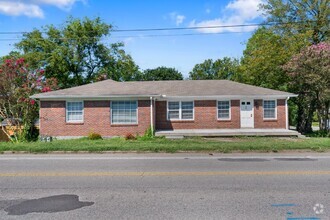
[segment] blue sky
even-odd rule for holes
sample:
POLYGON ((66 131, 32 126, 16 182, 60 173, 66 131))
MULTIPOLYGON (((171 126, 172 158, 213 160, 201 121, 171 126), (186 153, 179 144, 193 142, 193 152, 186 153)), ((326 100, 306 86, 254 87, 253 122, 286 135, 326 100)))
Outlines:
MULTIPOLYGON (((171 27, 193 27, 223 25, 250 24, 259 23, 264 20, 257 6, 261 0, 185 0, 111 0, 107 1, 95 0, 0 0, 0 32, 30 31, 34 28, 39 28, 48 24, 61 25, 68 16, 81 17, 87 16, 91 18, 99 16, 106 22, 111 24, 117 29, 156 28, 171 27)), ((160 66, 173 67, 181 71, 186 77, 195 64, 200 63, 209 58, 216 59, 226 56, 238 58, 242 55, 246 42, 251 35, 255 27, 233 28, 205 29, 177 31, 129 32, 117 32, 112 34, 110 38, 104 39, 106 43, 121 41, 125 43, 125 51, 130 54, 141 69, 154 68, 160 66), (197 34, 190 36, 165 36, 157 37, 149 35, 181 35, 184 34, 197 34)), ((0 57, 5 55, 14 48, 15 40, 1 40, 2 39, 13 39, 21 35, 0 35, 0 57)))

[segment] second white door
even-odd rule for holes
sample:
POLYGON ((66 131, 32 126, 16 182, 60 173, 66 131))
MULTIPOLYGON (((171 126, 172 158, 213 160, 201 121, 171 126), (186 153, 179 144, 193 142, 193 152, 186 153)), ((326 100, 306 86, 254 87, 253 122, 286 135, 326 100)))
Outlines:
POLYGON ((240 103, 240 110, 241 124, 241 128, 254 128, 254 123, 253 100, 241 100, 240 103))

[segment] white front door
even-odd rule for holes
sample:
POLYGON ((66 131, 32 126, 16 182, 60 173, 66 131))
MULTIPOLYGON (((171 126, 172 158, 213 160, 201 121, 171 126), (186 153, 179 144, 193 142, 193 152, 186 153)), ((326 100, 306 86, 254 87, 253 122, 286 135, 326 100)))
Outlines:
POLYGON ((241 124, 241 128, 254 128, 254 123, 253 100, 241 100, 240 103, 240 112, 241 124))

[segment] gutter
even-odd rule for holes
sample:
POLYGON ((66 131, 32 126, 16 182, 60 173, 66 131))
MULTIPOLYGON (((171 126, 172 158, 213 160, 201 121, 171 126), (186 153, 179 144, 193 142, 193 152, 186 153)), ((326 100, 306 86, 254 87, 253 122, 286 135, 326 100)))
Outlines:
POLYGON ((42 100, 58 100, 77 99, 96 100, 102 100, 116 98, 144 98, 148 99, 151 97, 161 97, 161 95, 153 95, 149 94, 145 95, 114 95, 88 96, 67 95, 57 95, 43 96, 39 96, 39 94, 35 95, 30 96, 31 99, 42 100))
POLYGON ((141 98, 150 99, 150 97, 158 98, 161 100, 167 100, 171 99, 176 100, 187 99, 198 100, 202 100, 209 99, 207 100, 226 99, 238 99, 251 98, 256 99, 273 98, 275 99, 295 97, 299 96, 295 94, 275 95, 229 95, 199 96, 171 96, 156 94, 134 95, 115 95, 87 96, 81 95, 83 96, 71 95, 55 95, 43 96, 40 94, 35 94, 37 95, 30 96, 30 98, 40 100, 40 99, 45 100, 59 100, 74 99, 97 100, 102 100, 116 98, 141 98))
POLYGON ((164 94, 161 98, 161 99, 168 100, 170 99, 175 100, 187 99, 196 100, 203 100, 208 99, 208 100, 227 99, 243 99, 247 98, 258 99, 263 99, 267 98, 280 99, 282 98, 285 99, 289 97, 296 97, 299 95, 293 94, 287 94, 283 95, 225 95, 207 96, 164 96, 164 94))
POLYGON ((291 97, 287 97, 285 101, 285 105, 286 119, 286 129, 289 130, 289 116, 288 113, 289 115, 288 106, 288 101, 290 98, 291 97))

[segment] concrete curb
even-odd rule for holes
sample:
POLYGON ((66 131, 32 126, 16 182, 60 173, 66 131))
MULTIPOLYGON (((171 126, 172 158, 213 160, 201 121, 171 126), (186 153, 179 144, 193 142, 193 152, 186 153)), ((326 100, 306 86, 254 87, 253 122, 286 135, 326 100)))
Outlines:
POLYGON ((235 155, 240 154, 244 155, 255 154, 273 155, 288 154, 304 154, 308 153, 313 154, 328 154, 330 153, 330 149, 321 152, 309 150, 285 150, 276 152, 268 151, 270 152, 260 151, 248 151, 244 152, 240 151, 234 151, 227 153, 218 152, 214 151, 178 151, 174 153, 166 152, 141 151, 86 151, 58 151, 40 152, 18 151, 4 151, 0 153, 0 155, 16 155, 14 154, 20 155, 22 154, 39 155, 66 154, 71 155, 78 154, 76 155, 83 154, 118 154, 139 154, 137 155, 146 154, 154 154, 158 155, 163 154, 173 155, 178 154, 207 154, 212 156, 213 155, 228 155, 233 154, 235 155))

